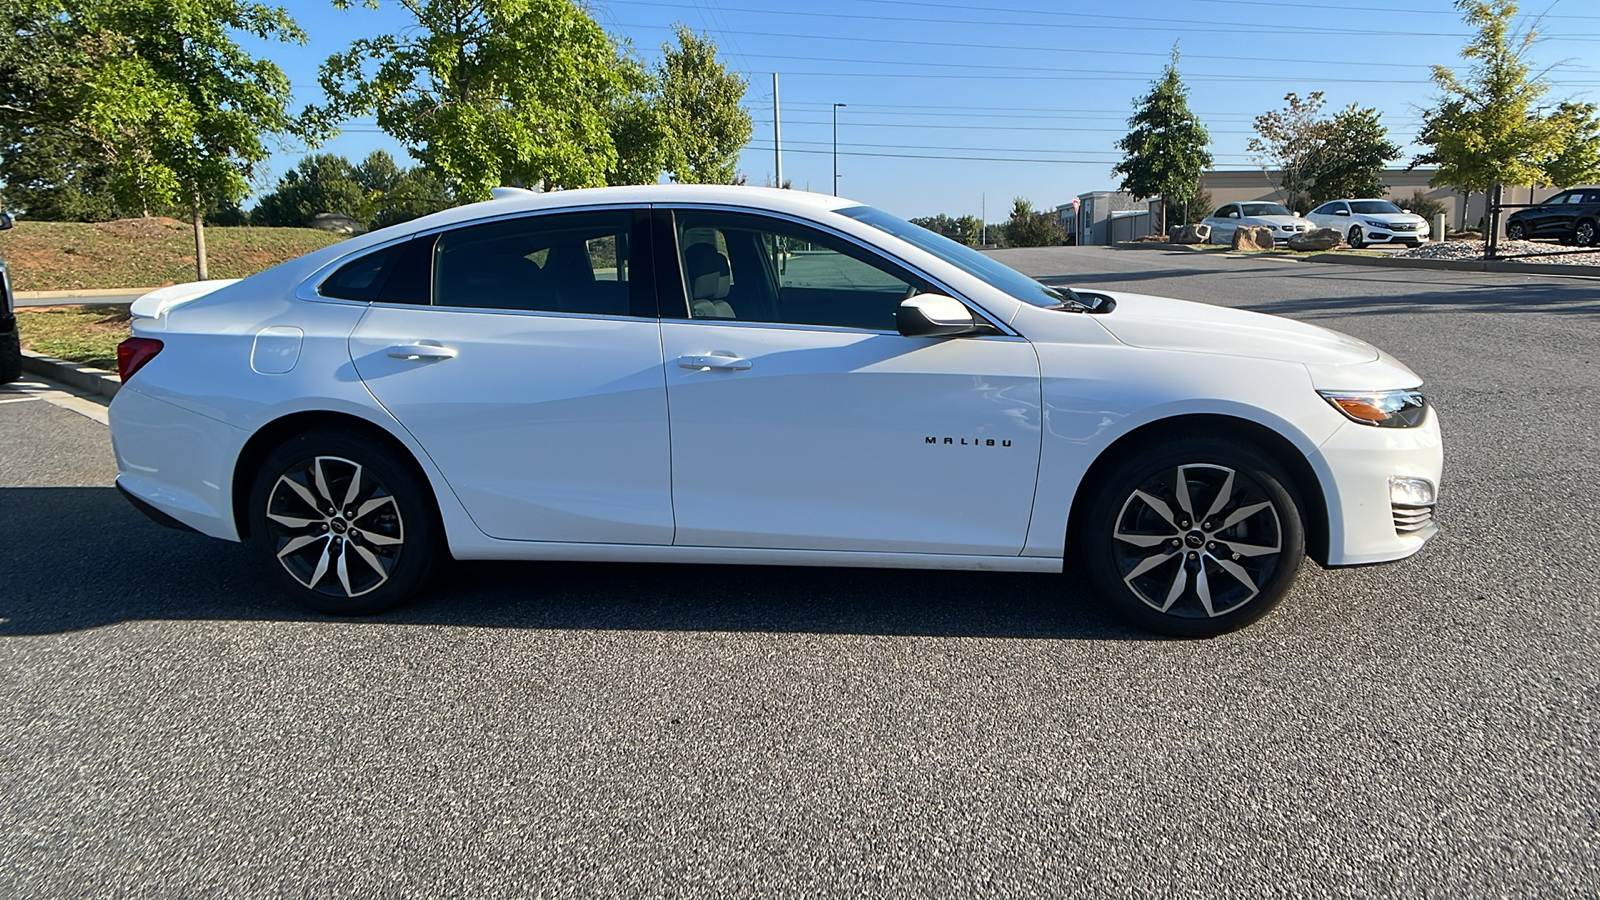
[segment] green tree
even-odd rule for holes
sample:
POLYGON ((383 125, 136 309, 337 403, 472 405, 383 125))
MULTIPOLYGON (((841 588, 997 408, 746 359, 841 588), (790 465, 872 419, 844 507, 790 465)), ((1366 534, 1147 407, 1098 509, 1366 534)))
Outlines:
POLYGON ((909 222, 968 246, 976 245, 979 241, 982 229, 982 223, 979 217, 970 215, 958 217, 951 217, 942 213, 935 216, 915 218, 909 222))
POLYGON ((657 69, 660 86, 659 106, 667 135, 666 168, 677 182, 727 184, 736 182, 738 154, 753 134, 752 118, 741 102, 748 83, 745 78, 728 70, 725 64, 717 61, 717 44, 707 35, 698 35, 681 23, 674 27, 678 46, 663 45, 663 56, 657 69))
POLYGON ((81 126, 81 116, 96 49, 84 34, 63 16, 57 6, 44 0, 14 0, 0 8, 0 182, 4 182, 6 205, 39 220, 76 221, 103 221, 131 214, 113 195, 114 168, 81 126))
MULTIPOLYGON (((319 80, 330 102, 307 110, 306 119, 321 134, 332 134, 340 120, 370 114, 414 156, 468 200, 487 199, 492 188, 506 184, 578 187, 605 185, 618 168, 613 112, 640 84, 639 68, 577 3, 567 0, 398 0, 416 23, 399 34, 361 38, 323 64, 319 80)), ((335 5, 347 9, 351 0, 335 0, 335 5)))
POLYGON ((1128 121, 1131 131, 1116 144, 1126 157, 1112 171, 1123 176, 1121 189, 1141 199, 1159 196, 1165 199, 1164 207, 1181 208, 1198 195, 1200 177, 1213 163, 1208 132, 1187 106, 1188 92, 1178 72, 1179 53, 1175 44, 1169 64, 1143 99, 1134 101, 1138 109, 1128 121))
POLYGON ((1308 209, 1333 199, 1381 197, 1388 187, 1380 181, 1382 172, 1389 162, 1400 156, 1401 148, 1388 138, 1388 129, 1380 122, 1380 114, 1375 108, 1362 108, 1352 104, 1334 115, 1323 132, 1306 150, 1303 171, 1307 174, 1308 209))
POLYGON ((1564 103, 1547 116, 1538 103, 1550 90, 1547 80, 1533 76, 1529 54, 1538 36, 1534 29, 1515 30, 1518 5, 1510 0, 1456 0, 1465 22, 1478 30, 1460 54, 1471 65, 1463 76, 1444 66, 1433 67, 1433 79, 1439 91, 1435 106, 1425 112, 1418 142, 1427 149, 1413 163, 1439 166, 1431 185, 1450 185, 1465 193, 1489 190, 1497 185, 1569 184, 1596 173, 1595 159, 1600 149, 1593 118, 1594 108, 1588 104, 1564 103))
POLYGON ((250 220, 257 225, 273 227, 307 227, 318 213, 334 213, 349 216, 366 226, 369 216, 367 212, 368 195, 357 178, 357 171, 344 156, 331 154, 314 154, 306 157, 282 177, 275 189, 260 198, 250 214, 250 220))
POLYGON ((62 20, 90 46, 104 48, 85 83, 80 112, 84 129, 115 167, 117 195, 128 205, 180 207, 188 212, 194 227, 198 278, 207 278, 203 220, 209 211, 235 203, 247 194, 254 166, 269 155, 263 138, 300 133, 287 110, 290 83, 275 63, 251 57, 234 38, 237 34, 264 41, 304 42, 304 35, 283 9, 241 0, 60 0, 62 20))
POLYGON ((1588 182, 1600 181, 1600 121, 1595 104, 1568 101, 1562 103, 1551 117, 1561 132, 1562 144, 1560 151, 1542 163, 1546 182, 1561 188, 1588 182))
POLYGON ((1400 154, 1400 148, 1390 140, 1377 110, 1353 104, 1326 118, 1321 114, 1326 102, 1322 92, 1314 92, 1303 98, 1293 92, 1285 96, 1286 107, 1257 116, 1254 122, 1256 133, 1246 148, 1262 162, 1278 169, 1285 205, 1300 213, 1333 198, 1381 196, 1386 188, 1380 181, 1382 169, 1400 154))
POLYGON ((1066 237, 1054 212, 1036 212, 1030 200, 1019 197, 1014 199, 1014 206, 1008 221, 1002 226, 1005 243, 1007 247, 1033 247, 1058 245, 1065 242, 1066 237))

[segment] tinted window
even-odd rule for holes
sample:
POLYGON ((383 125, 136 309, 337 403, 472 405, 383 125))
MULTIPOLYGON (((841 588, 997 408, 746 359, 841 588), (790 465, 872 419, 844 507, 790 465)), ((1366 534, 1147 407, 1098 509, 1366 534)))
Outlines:
POLYGON ((1273 203, 1251 203, 1243 205, 1243 213, 1246 217, 1269 216, 1285 216, 1290 215, 1289 211, 1281 205, 1273 203))
POLYGON ((629 315, 630 236, 632 217, 629 212, 608 210, 537 216, 464 228, 441 234, 433 251, 433 303, 438 306, 611 315, 629 315))
POLYGON ((893 331, 899 302, 911 294, 930 289, 895 265, 835 237, 799 225, 758 216, 711 212, 685 211, 677 214, 677 241, 691 318, 817 325, 893 331))
POLYGON ((1337 203, 1327 203, 1312 210, 1312 215, 1324 215, 1333 214, 1337 207, 1337 203))
POLYGON ((358 258, 344 265, 318 286, 318 293, 326 297, 369 302, 377 298, 387 275, 401 254, 403 244, 385 248, 358 258))

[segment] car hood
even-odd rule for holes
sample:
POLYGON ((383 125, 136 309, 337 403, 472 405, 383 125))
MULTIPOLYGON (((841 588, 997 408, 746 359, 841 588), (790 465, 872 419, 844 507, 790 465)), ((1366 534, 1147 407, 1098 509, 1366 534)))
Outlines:
POLYGON ((1351 218, 1366 219, 1391 224, 1407 223, 1412 224, 1423 224, 1427 221, 1418 215, 1407 213, 1390 213, 1378 214, 1356 213, 1351 218))
POLYGON ((1115 298, 1115 310, 1094 319, 1122 343, 1139 348, 1213 354, 1301 363, 1310 366, 1343 366, 1371 362, 1380 358, 1380 351, 1368 343, 1331 330, 1272 315, 1162 297, 1095 290, 1115 298))

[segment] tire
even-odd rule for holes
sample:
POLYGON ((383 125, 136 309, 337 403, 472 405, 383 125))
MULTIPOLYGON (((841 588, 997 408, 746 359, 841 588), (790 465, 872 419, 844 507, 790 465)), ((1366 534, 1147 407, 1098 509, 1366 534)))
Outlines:
POLYGON ((1520 241, 1527 239, 1527 234, 1526 227, 1521 220, 1508 222, 1506 229, 1506 235, 1508 240, 1520 241))
POLYGON ((1267 614, 1289 592, 1304 557, 1305 530, 1292 482, 1274 460, 1249 445, 1218 437, 1196 437, 1154 444, 1116 466, 1102 482, 1076 535, 1093 588, 1122 617, 1134 625, 1166 635, 1191 638, 1216 636, 1242 628, 1267 614))
POLYGON ((1359 226, 1352 226, 1348 232, 1346 241, 1352 249, 1361 249, 1365 244, 1363 232, 1359 226))
POLYGON ((21 362, 20 335, 14 330, 8 334, 0 334, 0 384, 7 384, 19 379, 22 373, 21 362))
POLYGON ((1597 237, 1596 221, 1586 220, 1576 226, 1574 232, 1574 244, 1583 247, 1591 247, 1596 245, 1597 237))
POLYGON ((344 429, 326 427, 292 438, 268 455, 253 479, 248 512, 252 548, 272 578, 301 604, 334 616, 368 615, 392 609, 406 602, 424 586, 439 554, 437 514, 422 477, 367 436, 344 429))

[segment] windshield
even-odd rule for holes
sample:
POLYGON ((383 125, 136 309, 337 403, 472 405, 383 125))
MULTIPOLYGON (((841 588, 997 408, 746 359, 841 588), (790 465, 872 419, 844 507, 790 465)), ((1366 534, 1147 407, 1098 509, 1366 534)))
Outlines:
POLYGON ((1379 214, 1400 213, 1404 212, 1397 205, 1385 200, 1362 200, 1358 201, 1350 201, 1352 212, 1366 214, 1379 214))
POLYGON ((1268 216, 1287 216, 1291 214, 1284 206, 1274 203, 1242 203, 1243 216, 1249 217, 1268 216))
POLYGON ((1019 300, 1039 307, 1056 307, 1073 298, 1069 289, 1049 287, 962 244, 872 207, 861 206, 835 210, 840 214, 864 223, 906 241, 1019 300))

